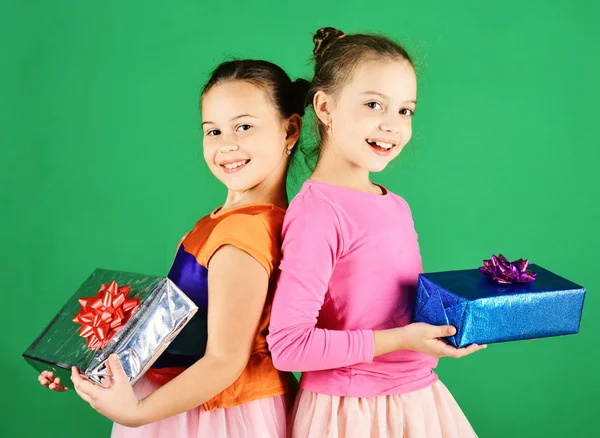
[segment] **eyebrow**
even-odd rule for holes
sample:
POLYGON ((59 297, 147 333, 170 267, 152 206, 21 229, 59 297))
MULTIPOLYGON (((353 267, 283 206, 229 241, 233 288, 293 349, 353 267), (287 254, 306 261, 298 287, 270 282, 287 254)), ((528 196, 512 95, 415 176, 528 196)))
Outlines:
MULTIPOLYGON (((248 117, 256 119, 258 118, 250 114, 243 114, 234 117, 230 119, 230 121, 234 121, 244 117, 248 117)), ((201 126, 203 126, 206 124, 214 124, 214 122, 210 121, 206 121, 202 123, 201 126)))
MULTIPOLYGON (((360 94, 365 95, 376 95, 389 100, 389 97, 384 94, 381 93, 376 91, 367 91, 360 94)), ((404 103, 411 103, 416 105, 418 101, 414 100, 409 100, 404 103)))

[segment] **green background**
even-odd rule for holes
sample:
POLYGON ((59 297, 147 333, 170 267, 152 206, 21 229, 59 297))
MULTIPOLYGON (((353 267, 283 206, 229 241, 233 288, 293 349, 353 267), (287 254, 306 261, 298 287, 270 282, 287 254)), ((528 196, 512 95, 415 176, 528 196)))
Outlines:
MULTIPOLYGON (((416 58, 420 83, 414 138, 397 161, 374 179, 407 198, 412 207, 426 270, 478 267, 482 259, 501 251, 510 258, 526 257, 588 288, 581 330, 579 335, 493 345, 479 354, 459 360, 442 359, 438 371, 481 437, 596 437, 599 383, 597 376, 600 301, 598 297, 599 198, 597 137, 599 6, 585 1, 419 2, 378 1, 222 2, 182 1, 1 1, 0 12, 1 69, 0 108, 1 241, 2 331, 0 364, 3 378, 2 436, 77 436, 83 429, 88 438, 108 436, 111 425, 72 393, 59 394, 44 390, 20 354, 95 267, 165 275, 179 239, 200 217, 222 202, 225 193, 202 162, 198 93, 210 69, 229 56, 264 58, 280 63, 291 75, 309 77, 313 30, 329 24, 349 32, 378 31, 404 41, 416 58)), ((294 175, 290 191, 296 191, 304 171, 294 175)))

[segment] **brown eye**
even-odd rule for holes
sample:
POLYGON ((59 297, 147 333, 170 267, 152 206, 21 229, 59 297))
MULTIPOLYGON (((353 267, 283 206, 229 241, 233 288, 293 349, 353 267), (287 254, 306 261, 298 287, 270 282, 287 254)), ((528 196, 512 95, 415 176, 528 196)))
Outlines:
POLYGON ((220 131, 216 129, 213 129, 206 132, 207 137, 208 136, 216 136, 221 134, 221 131, 220 131))
POLYGON ((366 104, 369 108, 377 110, 382 108, 381 104, 377 103, 379 102, 371 101, 373 102, 369 102, 366 104))
POLYGON ((250 128, 251 130, 251 125, 247 124, 237 125, 236 130, 237 132, 241 132, 248 131, 250 128))
POLYGON ((410 109, 406 108, 405 108, 401 110, 400 109, 400 114, 404 116, 412 117, 414 115, 414 111, 410 109))

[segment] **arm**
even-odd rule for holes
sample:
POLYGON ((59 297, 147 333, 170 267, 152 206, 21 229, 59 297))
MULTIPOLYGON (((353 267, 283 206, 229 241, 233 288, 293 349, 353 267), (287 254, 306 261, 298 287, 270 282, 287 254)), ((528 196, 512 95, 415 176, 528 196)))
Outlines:
POLYGON ((275 367, 285 371, 305 371, 331 369, 372 361, 374 354, 374 342, 372 330, 329 330, 316 327, 318 317, 327 293, 329 283, 337 261, 343 252, 344 246, 342 225, 335 210, 327 201, 308 197, 296 199, 288 211, 284 222, 281 271, 272 309, 268 340, 275 367))
POLYGON ((214 397, 235 382, 247 365, 264 306, 268 289, 269 277, 263 266, 245 252, 229 245, 218 250, 212 258, 209 265, 209 279, 208 343, 205 356, 170 382, 157 390, 141 402, 141 410, 144 424, 152 422, 193 409, 214 397))
POLYGON ((287 212, 283 233, 281 272, 272 308, 268 341, 275 366, 280 370, 301 372, 339 368, 365 362, 370 362, 377 356, 403 349, 418 351, 437 357, 447 356, 461 357, 485 347, 475 345, 462 349, 456 349, 438 338, 455 334, 455 328, 450 326, 432 326, 420 323, 384 330, 330 330, 316 327, 319 314, 325 300, 331 278, 337 262, 344 250, 344 228, 334 209, 325 200, 310 198, 297 199, 287 212))

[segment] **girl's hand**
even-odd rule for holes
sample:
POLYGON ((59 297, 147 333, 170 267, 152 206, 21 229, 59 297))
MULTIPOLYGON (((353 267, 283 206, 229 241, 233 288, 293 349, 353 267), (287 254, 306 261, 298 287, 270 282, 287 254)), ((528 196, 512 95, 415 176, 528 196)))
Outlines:
POLYGON ((53 372, 49 371, 44 371, 38 376, 38 380, 41 385, 51 390, 58 392, 63 392, 69 389, 61 384, 60 378, 55 378, 53 372))
POLYGON ((448 344, 439 338, 455 335, 457 329, 451 325, 441 326, 436 326, 423 323, 412 323, 397 329, 403 345, 405 349, 421 352, 438 358, 443 357, 447 357, 460 358, 478 351, 487 347, 487 345, 482 345, 472 344, 463 348, 456 348, 448 344))
POLYGON ((113 378, 108 378, 108 382, 102 382, 110 387, 100 387, 87 380, 84 376, 80 375, 76 367, 72 368, 72 380, 77 394, 93 408, 104 416, 115 422, 127 427, 138 427, 144 424, 142 419, 141 410, 141 404, 136 397, 128 378, 123 369, 116 355, 112 354, 109 358, 107 362, 109 372, 113 378))

